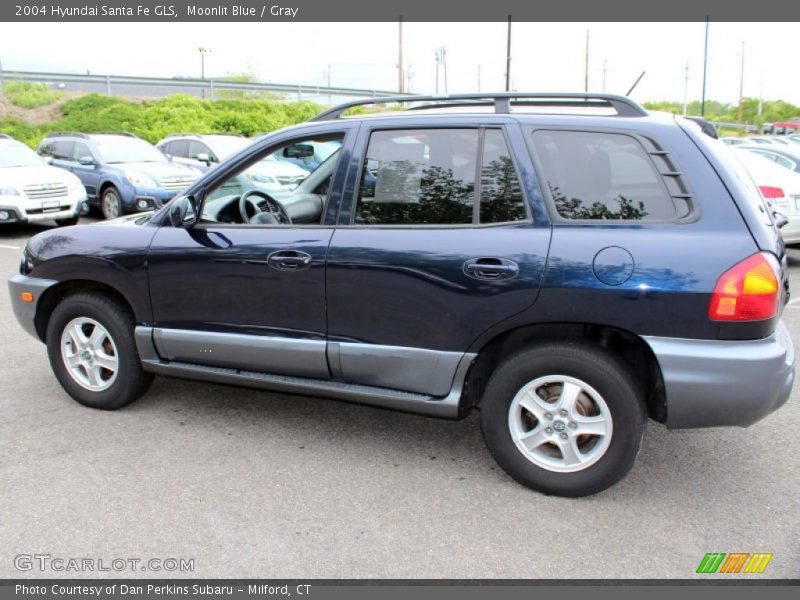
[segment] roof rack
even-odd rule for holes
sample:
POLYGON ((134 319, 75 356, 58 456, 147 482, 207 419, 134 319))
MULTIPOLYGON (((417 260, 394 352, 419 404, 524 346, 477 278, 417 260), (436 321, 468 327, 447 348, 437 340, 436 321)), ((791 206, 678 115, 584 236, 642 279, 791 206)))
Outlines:
POLYGON ((601 93, 534 93, 500 92, 502 93, 465 94, 438 96, 400 96, 362 99, 341 104, 314 117, 309 121, 317 121, 337 119, 348 109, 359 106, 381 104, 425 102, 429 104, 409 108, 413 110, 436 108, 472 107, 493 105, 497 114, 510 114, 511 104, 528 106, 593 108, 598 107, 614 109, 619 117, 637 117, 648 116, 646 110, 628 97, 601 93))
POLYGON ((77 137, 81 138, 88 139, 88 135, 78 132, 51 132, 46 135, 46 138, 49 138, 59 136, 68 136, 77 137))
POLYGON ((204 136, 218 136, 241 137, 246 137, 242 135, 237 133, 223 132, 209 132, 207 133, 175 133, 166 135, 164 139, 167 139, 179 137, 192 137, 196 138, 204 136))
POLYGON ((98 131, 91 134, 92 135, 114 135, 135 138, 139 137, 129 132, 119 131, 98 131))

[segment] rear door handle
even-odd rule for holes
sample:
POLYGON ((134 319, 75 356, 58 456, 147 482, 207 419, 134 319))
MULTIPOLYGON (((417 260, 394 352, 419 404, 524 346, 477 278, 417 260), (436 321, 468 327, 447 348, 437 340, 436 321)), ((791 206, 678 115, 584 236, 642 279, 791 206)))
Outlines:
POLYGON ((493 280, 508 279, 516 277, 519 272, 519 267, 517 263, 509 259, 493 257, 482 257, 468 260, 464 263, 463 268, 464 273, 468 276, 476 279, 487 280, 493 280))
POLYGON ((298 270, 307 268, 310 266, 312 259, 311 255, 305 252, 293 250, 281 250, 270 253, 267 258, 269 266, 278 270, 298 270))

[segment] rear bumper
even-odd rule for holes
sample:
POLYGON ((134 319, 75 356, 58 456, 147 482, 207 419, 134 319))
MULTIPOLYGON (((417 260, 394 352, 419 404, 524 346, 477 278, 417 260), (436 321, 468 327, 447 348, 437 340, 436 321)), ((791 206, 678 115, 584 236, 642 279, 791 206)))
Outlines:
POLYGON ((17 273, 9 279, 8 283, 13 312, 17 320, 26 331, 37 339, 40 339, 35 327, 35 319, 37 307, 42 294, 49 288, 59 282, 53 280, 31 277, 17 273), (29 292, 32 296, 32 301, 27 302, 22 299, 23 292, 29 292))
POLYGON ((701 340, 653 337, 644 337, 656 356, 662 373, 666 393, 667 411, 666 425, 671 428, 685 428, 723 426, 749 426, 776 410, 788 400, 794 382, 796 357, 792 340, 784 324, 780 321, 773 335, 763 339, 742 341, 701 340))

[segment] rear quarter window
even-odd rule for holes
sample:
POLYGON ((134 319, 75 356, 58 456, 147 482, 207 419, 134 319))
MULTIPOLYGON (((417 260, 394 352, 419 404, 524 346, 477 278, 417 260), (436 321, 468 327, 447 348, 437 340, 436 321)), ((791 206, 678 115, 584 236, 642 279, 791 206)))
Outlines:
POLYGON ((681 218, 686 211, 678 208, 661 174, 656 168, 648 153, 636 137, 617 133, 555 130, 534 130, 531 135, 533 148, 556 212, 562 219, 575 220, 648 221, 667 221, 681 218))

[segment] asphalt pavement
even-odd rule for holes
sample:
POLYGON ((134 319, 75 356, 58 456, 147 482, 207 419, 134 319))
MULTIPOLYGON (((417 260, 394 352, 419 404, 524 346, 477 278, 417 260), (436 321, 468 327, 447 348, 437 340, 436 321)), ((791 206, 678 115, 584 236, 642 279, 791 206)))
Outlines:
MULTIPOLYGON (((84 409, 65 394, 52 375, 43 344, 28 336, 14 320, 6 291, 0 297, 0 577, 89 577, 439 578, 691 578, 706 552, 769 552, 775 555, 763 575, 738 577, 800 578, 800 408, 797 388, 785 407, 750 428, 671 431, 651 421, 637 464, 626 479, 603 494, 581 499, 550 498, 519 486, 497 467, 483 444, 477 414, 456 422, 416 416, 336 401, 159 378, 145 397, 119 412, 84 409), (94 572, 69 571, 69 559, 94 561, 94 572)), ((43 227, 0 228, 0 274, 15 273, 25 240, 43 227)), ((783 315, 796 343, 800 345, 800 304, 789 304, 783 315)), ((800 300, 800 251, 790 251, 792 284, 800 300)))

